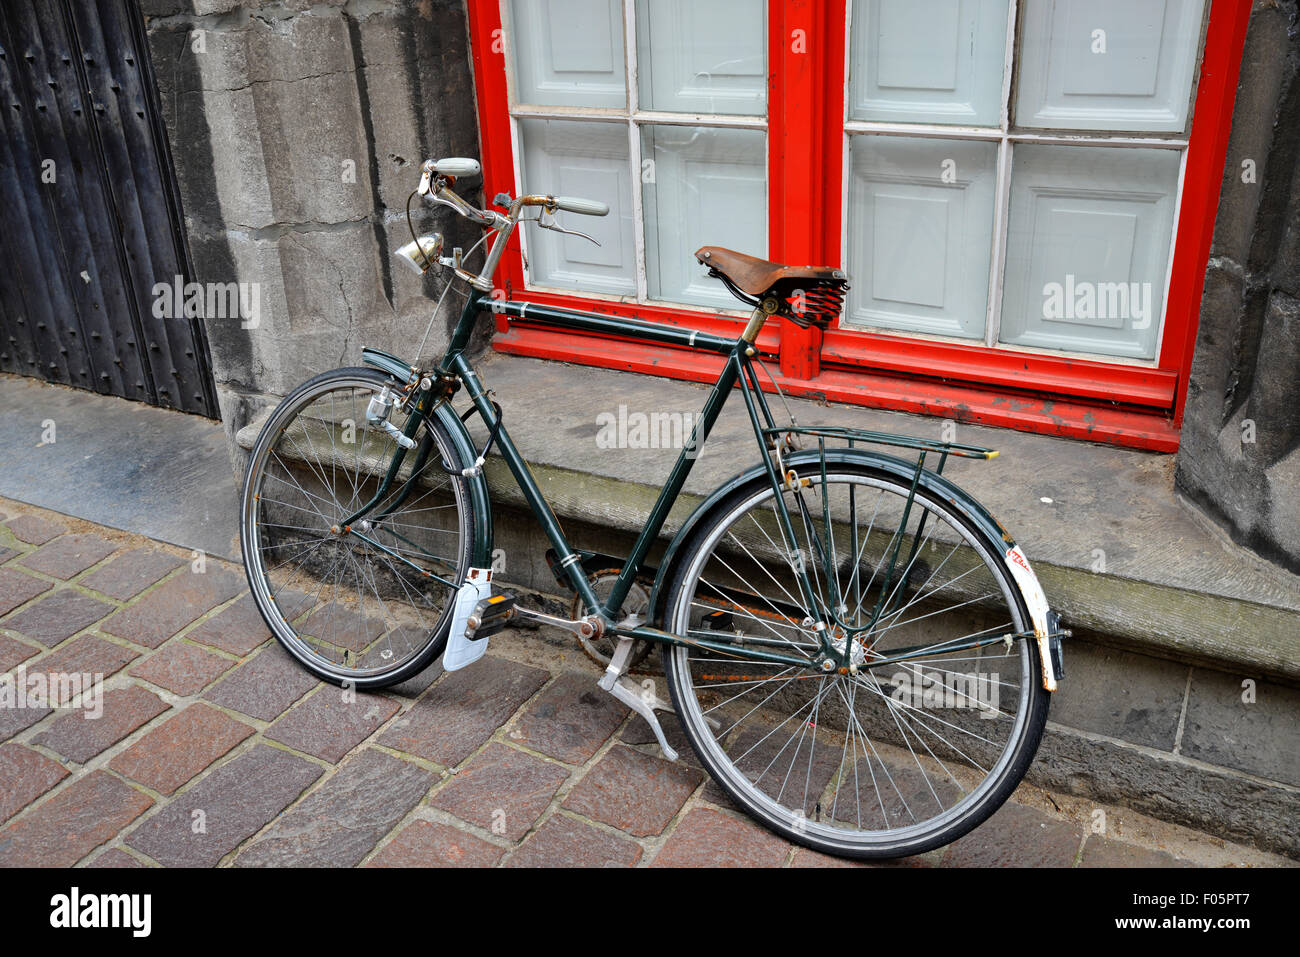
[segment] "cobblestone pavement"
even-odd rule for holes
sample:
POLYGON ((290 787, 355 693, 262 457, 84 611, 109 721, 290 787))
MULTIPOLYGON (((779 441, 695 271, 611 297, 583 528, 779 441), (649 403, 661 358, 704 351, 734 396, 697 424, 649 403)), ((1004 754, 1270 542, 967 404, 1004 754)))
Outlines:
MULTIPOLYGON (((11 696, 0 709, 0 866, 549 866, 828 866, 846 863, 789 844, 744 817, 703 773, 670 715, 666 722, 684 760, 664 761, 645 724, 596 687, 597 667, 559 636, 535 631, 503 632, 483 661, 452 675, 435 666, 405 685, 347 700, 341 689, 321 683, 296 666, 270 637, 252 604, 240 568, 147 539, 0 499, 0 669, 11 696), (82 673, 103 676, 102 714, 92 705, 64 678, 82 673), (54 708, 16 694, 46 683, 54 708)), ((892 865, 1178 866, 1287 864, 1284 859, 1135 814, 1022 785, 1007 806, 973 834, 943 849, 892 865)))

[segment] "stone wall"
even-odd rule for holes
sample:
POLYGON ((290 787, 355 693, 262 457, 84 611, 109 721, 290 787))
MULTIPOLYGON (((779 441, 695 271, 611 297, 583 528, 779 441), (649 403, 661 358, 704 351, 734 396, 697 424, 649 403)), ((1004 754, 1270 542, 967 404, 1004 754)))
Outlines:
POLYGON ((1300 177, 1296 174, 1300 143, 1300 17, 1295 0, 1262 0, 1255 5, 1249 27, 1202 306, 1176 472, 1177 487, 1241 543, 1294 571, 1300 571, 1300 177))
MULTIPOLYGON (((479 154, 464 0, 366 0, 266 3, 225 0, 142 0, 152 58, 182 197, 197 281, 259 283, 257 323, 213 316, 205 318, 221 412, 237 472, 242 469, 233 435, 264 407, 320 371, 358 363, 363 344, 406 355, 414 351, 429 320, 442 281, 418 276, 393 258, 390 252, 409 240, 404 210, 424 157, 479 154)), ((416 224, 446 232, 449 245, 470 246, 477 238, 459 217, 425 208, 416 224)), ((426 355, 445 344, 457 297, 453 290, 429 338, 426 355)))

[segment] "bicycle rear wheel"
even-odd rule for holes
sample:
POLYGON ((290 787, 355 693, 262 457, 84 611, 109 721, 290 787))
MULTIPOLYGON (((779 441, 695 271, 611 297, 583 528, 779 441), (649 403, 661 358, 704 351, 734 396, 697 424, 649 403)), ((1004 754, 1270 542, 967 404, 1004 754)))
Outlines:
MULTIPOLYGON (((254 601, 277 641, 304 667, 329 682, 373 689, 405 680, 431 664, 445 648, 454 594, 449 584, 464 581, 475 531, 465 479, 448 474, 443 465, 461 465, 443 425, 426 418, 384 497, 364 516, 349 526, 344 522, 375 496, 399 446, 388 434, 368 427, 365 413, 371 397, 395 382, 375 369, 345 368, 318 375, 287 396, 267 421, 251 453, 241 501, 241 540, 244 563, 254 601)), ((404 416, 394 411, 393 424, 402 428, 404 416)))
POLYGON ((1036 643, 1021 637, 961 650, 951 646, 1031 631, 1027 609, 999 548, 956 505, 920 489, 908 508, 909 484, 869 463, 835 464, 799 492, 782 491, 800 542, 797 557, 785 546, 777 520, 774 492, 765 479, 741 488, 703 521, 675 574, 664 618, 670 632, 725 643, 728 651, 665 644, 663 663, 675 708, 700 759, 734 801, 770 828, 803 845, 845 857, 886 858, 921 853, 955 840, 995 812, 1021 779, 1038 747, 1051 697, 1042 687, 1036 643), (838 593, 840 620, 854 629, 877 623, 859 635, 832 626, 832 640, 841 652, 849 641, 857 674, 821 671, 815 621, 794 569, 802 561, 824 601, 838 593), (776 652, 802 661, 797 666, 745 657, 752 650, 776 652), (879 667, 871 662, 902 655, 907 658, 879 667))

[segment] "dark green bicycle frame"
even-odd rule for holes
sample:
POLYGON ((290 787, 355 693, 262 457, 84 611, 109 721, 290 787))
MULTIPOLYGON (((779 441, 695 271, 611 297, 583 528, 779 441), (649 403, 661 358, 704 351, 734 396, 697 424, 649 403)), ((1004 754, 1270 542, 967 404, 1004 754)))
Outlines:
MULTIPOLYGON (((568 579, 588 609, 612 625, 692 468, 698 451, 703 446, 743 369, 748 367, 748 342, 649 323, 511 301, 491 300, 476 294, 466 304, 438 372, 457 374, 488 429, 498 428, 497 414, 463 352, 478 313, 484 310, 573 329, 616 334, 644 341, 689 346, 728 358, 705 403, 688 441, 683 447, 606 601, 601 603, 592 590, 587 575, 506 428, 500 426, 496 445, 550 542, 568 579)), ((772 423, 765 404, 761 405, 768 425, 772 423)))
MULTIPOLYGON (((742 648, 703 636, 679 636, 646 625, 622 630, 616 624, 622 606, 685 483, 697 457, 733 389, 738 385, 763 456, 764 470, 774 491, 782 536, 792 555, 799 555, 798 538, 781 490, 788 477, 779 473, 769 452, 777 446, 780 433, 793 431, 815 436, 822 445, 821 468, 825 473, 825 438, 871 441, 917 449, 920 454, 912 489, 914 496, 927 451, 978 457, 996 454, 976 447, 853 430, 777 428, 751 360, 756 348, 743 338, 732 339, 680 328, 520 302, 497 300, 476 292, 468 298, 436 374, 457 377, 495 441, 500 454, 558 556, 558 563, 590 614, 599 615, 616 635, 702 647, 744 658, 808 667, 810 660, 750 647, 742 648), (699 416, 605 602, 596 597, 578 555, 568 542, 555 515, 464 353, 478 316, 485 311, 571 329, 617 335, 642 341, 689 347, 723 356, 726 360, 699 416)), ((366 349, 365 360, 415 387, 408 402, 409 415, 402 432, 413 440, 421 422, 435 408, 434 389, 422 389, 417 382, 423 373, 396 357, 366 349)), ((884 612, 884 591, 867 626, 850 629, 836 618, 833 608, 815 590, 807 569, 800 563, 795 567, 809 608, 818 610, 821 621, 832 621, 852 635, 869 629, 884 612)), ((343 524, 350 525, 369 512, 388 492, 408 451, 399 446, 375 496, 343 524)), ((819 631, 821 654, 814 663, 842 667, 848 664, 849 642, 838 652, 831 646, 828 629, 819 631)), ((899 649, 871 666, 905 660, 913 649, 899 649)), ((836 581, 824 548, 817 558, 831 581, 836 581)), ((800 499, 801 517, 807 524, 813 517, 800 499)), ((969 647, 1000 641, 1001 637, 971 641, 969 647)), ((823 501, 822 521, 829 533, 829 514, 823 501)), ((428 448, 417 449, 417 464, 423 464, 428 448)), ((891 575, 899 554, 897 545, 891 555, 891 575)), ((399 492, 399 501, 409 493, 409 487, 399 492)), ((393 551, 392 556, 413 564, 393 551)), ((451 588, 456 584, 436 578, 451 588)), ((407 482, 414 483, 418 468, 407 482)))

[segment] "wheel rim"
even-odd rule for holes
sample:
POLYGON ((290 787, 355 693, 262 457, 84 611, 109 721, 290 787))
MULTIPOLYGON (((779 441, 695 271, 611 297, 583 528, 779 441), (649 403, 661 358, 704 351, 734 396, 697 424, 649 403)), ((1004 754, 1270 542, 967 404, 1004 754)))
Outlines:
MULTIPOLYGON (((243 535, 251 589, 274 634, 291 653, 316 671, 340 680, 371 681, 411 666, 437 637, 450 610, 451 590, 423 572, 458 582, 468 559, 464 483, 446 474, 441 463, 452 458, 439 431, 422 427, 418 436, 430 445, 416 484, 397 508, 398 491, 415 470, 420 449, 409 450, 391 488, 376 508, 352 527, 342 524, 377 492, 380 474, 398 447, 391 437, 367 426, 365 415, 370 398, 382 388, 383 377, 345 376, 305 391, 291 406, 276 413, 255 450, 245 494, 243 535)), ((406 417, 394 411, 392 421, 401 428, 406 417)))
MULTIPOLYGON (((836 849, 891 849, 941 844, 977 823, 1006 797, 1009 769, 1026 736, 1037 676, 1028 642, 1020 640, 1012 651, 999 644, 969 651, 932 653, 899 665, 848 675, 730 658, 707 649, 678 646, 669 655, 670 680, 687 732, 726 790, 760 818, 799 840, 836 849)), ((901 521, 906 489, 879 478, 854 473, 829 475, 827 485, 832 535, 823 532, 820 476, 805 493, 815 503, 811 533, 785 491, 805 559, 814 568, 812 540, 828 541, 837 582, 846 605, 872 608, 883 596, 887 610, 875 631, 864 633, 862 664, 905 648, 933 646, 984 630, 993 635, 1024 630, 1025 617, 998 557, 971 528, 937 503, 918 495, 904 530, 901 521), (885 585, 883 560, 896 537, 901 542, 896 585, 885 585), (910 565, 904 563, 914 542, 919 547, 910 565), (880 523, 895 514, 888 536, 880 523), (960 624, 963 618, 976 618, 979 628, 960 624)), ((797 656, 796 647, 814 657, 815 633, 795 613, 808 612, 775 521, 771 489, 761 489, 737 502, 706 535, 688 565, 670 620, 676 634, 740 633, 748 644, 797 656), (706 615, 731 617, 706 628, 706 615)), ((841 619, 858 627, 869 617, 863 609, 841 619)), ((824 593, 826 584, 818 572, 814 586, 824 593)))

